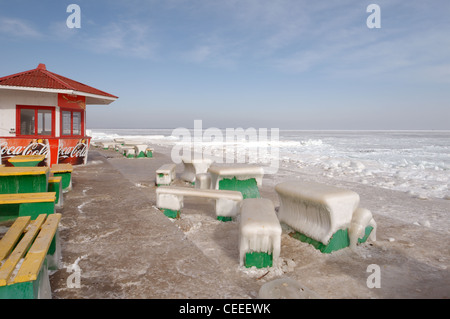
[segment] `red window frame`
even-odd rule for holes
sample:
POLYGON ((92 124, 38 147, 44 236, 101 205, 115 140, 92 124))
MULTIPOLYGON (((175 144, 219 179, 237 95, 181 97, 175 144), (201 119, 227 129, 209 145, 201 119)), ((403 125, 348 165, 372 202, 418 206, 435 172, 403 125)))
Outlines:
POLYGON ((60 108, 60 137, 81 137, 85 135, 85 129, 84 125, 85 119, 84 121, 85 115, 85 111, 83 110, 76 110, 69 108, 60 108), (71 113, 70 130, 70 134, 63 134, 63 112, 69 112, 71 113), (80 122, 80 134, 73 134, 73 115, 74 111, 81 114, 80 122))
POLYGON ((53 107, 40 106, 28 105, 16 105, 16 136, 25 137, 55 137, 56 132, 55 117, 55 108, 53 107), (35 119, 34 128, 35 132, 31 135, 27 135, 21 134, 21 109, 30 109, 35 111, 35 119), (51 111, 52 118, 51 123, 52 129, 50 135, 38 134, 38 127, 39 129, 38 120, 38 110, 44 110, 51 111))

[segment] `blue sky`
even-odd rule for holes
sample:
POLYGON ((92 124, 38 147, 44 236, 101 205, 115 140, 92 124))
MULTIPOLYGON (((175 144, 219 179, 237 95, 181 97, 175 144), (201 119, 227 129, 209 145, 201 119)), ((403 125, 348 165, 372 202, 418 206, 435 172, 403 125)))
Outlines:
POLYGON ((88 128, 161 128, 192 127, 195 119, 203 119, 203 127, 244 127, 292 129, 429 129, 450 130, 450 1, 359 0, 321 1, 291 0, 254 0, 76 1, 44 1, 0 0, 0 77, 34 68, 44 62, 49 70, 119 96, 118 100, 108 106, 88 106, 87 117, 88 128), (66 24, 67 6, 73 3, 81 7, 81 28, 69 29, 66 24), (368 29, 366 21, 370 14, 365 9, 372 3, 379 5, 381 12, 381 28, 368 29))

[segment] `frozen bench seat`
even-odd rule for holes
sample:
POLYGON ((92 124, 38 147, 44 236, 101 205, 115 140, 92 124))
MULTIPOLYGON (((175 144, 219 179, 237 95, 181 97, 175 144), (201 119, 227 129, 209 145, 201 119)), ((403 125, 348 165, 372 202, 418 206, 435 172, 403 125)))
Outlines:
POLYGON ((261 167, 249 165, 230 165, 223 166, 213 165, 207 170, 211 175, 211 188, 215 189, 234 190, 242 192, 244 198, 259 198, 260 194, 258 188, 262 186, 262 182, 264 174, 264 169, 261 167))
POLYGON ((219 220, 226 221, 230 220, 238 214, 240 209, 239 206, 243 198, 241 193, 236 191, 226 191, 206 189, 201 189, 186 187, 175 187, 161 186, 156 189, 157 205, 158 208, 162 209, 166 216, 173 218, 178 218, 183 205, 184 197, 193 197, 215 199, 215 212, 219 220))
MULTIPOLYGON (((348 228, 350 227, 354 213, 358 207, 360 199, 359 195, 353 191, 314 182, 300 181, 288 181, 276 185, 275 189, 279 197, 280 202, 280 206, 278 214, 279 220, 298 232, 293 237, 309 243, 324 253, 328 253, 349 246, 349 239, 348 228)), ((371 229, 366 229, 370 233, 371 229)), ((364 225, 365 228, 370 225, 364 225)))
POLYGON ((271 200, 262 198, 252 198, 248 199, 244 199, 241 206, 240 235, 240 266, 244 265, 248 267, 254 266, 258 268, 270 267, 275 263, 279 256, 281 247, 281 237, 282 231, 279 220, 276 215, 274 206, 271 200))
POLYGON ((31 216, 32 220, 36 219, 39 214, 51 214, 55 213, 56 197, 56 192, 45 192, 41 193, 30 193, 8 194, 0 194, 0 220, 11 220, 16 218, 19 216, 31 216))
POLYGON ((176 174, 175 170, 176 168, 176 164, 171 163, 169 164, 165 164, 160 167, 156 170, 156 185, 159 186, 165 185, 166 186, 170 185, 175 179, 176 178, 176 174))
POLYGON ((30 217, 19 217, 10 228, 0 241, 0 299, 51 299, 51 289, 49 279, 48 270, 57 268, 57 260, 60 255, 60 246, 58 242, 58 226, 61 218, 61 214, 54 214, 50 215, 40 214, 36 220, 30 222, 30 217))
POLYGON ((51 168, 51 173, 55 176, 61 176, 62 178, 62 188, 64 193, 70 191, 72 188, 72 180, 73 166, 70 164, 54 164, 51 168))

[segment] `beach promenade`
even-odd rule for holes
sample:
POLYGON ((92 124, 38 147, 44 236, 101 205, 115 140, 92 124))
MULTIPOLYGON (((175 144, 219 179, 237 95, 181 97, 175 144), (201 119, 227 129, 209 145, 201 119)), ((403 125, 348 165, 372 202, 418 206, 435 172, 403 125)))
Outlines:
MULTIPOLYGON (((172 221, 155 208, 155 171, 163 164, 171 162, 167 154, 156 151, 152 159, 127 159, 114 152, 91 148, 87 165, 76 167, 73 174, 73 190, 65 195, 60 230, 62 249, 61 269, 53 273, 50 278, 54 298, 125 299, 238 299, 257 298, 260 287, 267 282, 284 276, 296 280, 324 298, 450 298, 450 281, 448 265, 449 247, 443 243, 450 235, 390 218, 376 212, 405 209, 405 200, 416 209, 433 209, 438 213, 447 210, 448 201, 427 201, 412 199, 401 193, 367 186, 358 186, 363 205, 372 210, 378 225, 377 241, 359 246, 357 252, 346 249, 329 254, 322 254, 312 247, 289 236, 287 230, 283 228, 280 262, 271 269, 252 270, 239 267, 238 234, 238 222, 221 222, 216 219, 212 203, 207 200, 187 200, 180 219, 172 221), (368 265, 379 265, 381 272, 381 288, 367 287, 368 265), (76 283, 74 270, 79 270, 79 279, 76 283)), ((279 181, 268 175, 260 195, 279 205, 273 186, 279 181)), ((279 179, 292 177, 292 172, 280 170, 279 179)), ((177 165, 177 177, 181 173, 182 165, 177 165)))
MULTIPOLYGON (((80 287, 67 288, 67 280, 72 273, 63 268, 54 274, 51 279, 54 298, 216 298, 250 298, 243 289, 221 274, 220 269, 195 246, 174 223, 156 209, 140 189, 128 180, 103 157, 99 153, 91 151, 89 164, 75 169, 73 180, 73 190, 66 195, 60 229, 63 255, 62 260, 66 267, 77 262, 81 273, 80 287)), ((159 161, 164 160, 160 157, 150 161, 126 161, 138 175, 153 175, 159 161), (138 164, 147 164, 144 171, 135 169, 138 164)))

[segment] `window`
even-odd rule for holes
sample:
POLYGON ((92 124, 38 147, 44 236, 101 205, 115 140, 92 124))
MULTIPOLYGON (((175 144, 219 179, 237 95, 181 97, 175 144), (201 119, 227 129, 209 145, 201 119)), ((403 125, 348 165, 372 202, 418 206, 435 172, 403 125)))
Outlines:
POLYGON ((84 113, 80 111, 62 110, 61 113, 61 136, 79 136, 84 134, 83 123, 84 113))
POLYGON ((17 135, 24 136, 54 136, 54 129, 55 123, 54 108, 49 107, 29 106, 17 106, 16 125, 17 135))

